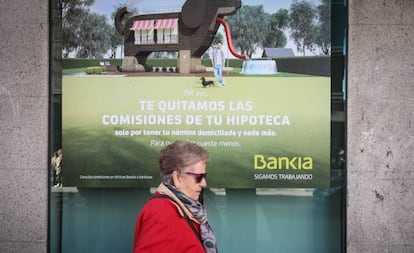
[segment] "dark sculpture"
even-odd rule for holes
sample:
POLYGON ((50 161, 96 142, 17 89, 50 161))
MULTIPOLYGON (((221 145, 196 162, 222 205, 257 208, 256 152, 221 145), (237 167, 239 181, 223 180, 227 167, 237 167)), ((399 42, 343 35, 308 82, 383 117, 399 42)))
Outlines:
POLYGON ((241 0, 187 0, 182 7, 181 12, 175 13, 151 14, 134 16, 130 18, 123 24, 123 19, 128 12, 126 8, 119 9, 115 18, 115 26, 118 32, 124 36, 124 60, 122 66, 123 71, 144 71, 146 64, 146 60, 150 53, 163 51, 168 52, 179 52, 179 60, 178 67, 181 73, 194 73, 205 72, 205 67, 201 65, 201 57, 209 48, 216 34, 220 24, 217 22, 217 18, 222 18, 227 15, 233 15, 241 6, 241 0), (175 24, 176 34, 173 39, 166 42, 162 40, 165 36, 162 24, 167 22, 172 20, 171 24, 175 24), (147 28, 148 33, 142 31, 143 38, 137 38, 140 33, 139 29, 143 30, 147 28), (147 22, 145 25, 143 21, 147 22))

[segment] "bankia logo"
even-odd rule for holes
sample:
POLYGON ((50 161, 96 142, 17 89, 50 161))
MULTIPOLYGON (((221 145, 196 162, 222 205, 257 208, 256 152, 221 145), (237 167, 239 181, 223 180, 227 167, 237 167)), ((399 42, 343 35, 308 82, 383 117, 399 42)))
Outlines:
POLYGON ((291 157, 285 156, 267 156, 260 154, 256 154, 253 158, 254 169, 257 170, 303 170, 313 170, 313 161, 312 157, 306 156, 295 156, 291 157))

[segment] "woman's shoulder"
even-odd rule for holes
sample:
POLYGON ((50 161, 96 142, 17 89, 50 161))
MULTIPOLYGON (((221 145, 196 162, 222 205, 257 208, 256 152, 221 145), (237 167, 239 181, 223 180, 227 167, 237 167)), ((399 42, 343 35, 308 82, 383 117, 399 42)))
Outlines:
POLYGON ((198 239, 185 220, 181 217, 175 204, 167 198, 151 198, 145 205, 141 212, 136 224, 134 248, 136 252, 165 252, 166 247, 171 252, 204 252, 204 250, 198 239))
POLYGON ((149 200, 148 200, 143 209, 143 212, 149 212, 157 214, 158 213, 163 213, 163 217, 167 214, 173 215, 177 215, 179 213, 178 212, 177 208, 173 202, 171 202, 168 198, 158 197, 157 195, 153 195, 155 196, 149 200))

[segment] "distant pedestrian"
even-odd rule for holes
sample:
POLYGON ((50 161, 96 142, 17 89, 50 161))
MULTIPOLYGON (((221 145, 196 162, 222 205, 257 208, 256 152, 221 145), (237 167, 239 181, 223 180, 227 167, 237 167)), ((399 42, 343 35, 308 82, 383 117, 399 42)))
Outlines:
POLYGON ((59 148, 59 149, 55 151, 51 159, 51 162, 52 172, 54 175, 54 179, 52 183, 54 184, 54 187, 61 187, 62 185, 62 163, 63 165, 62 156, 62 149, 59 148))
POLYGON ((220 41, 216 44, 216 46, 213 50, 211 58, 214 74, 217 79, 218 83, 218 87, 222 87, 225 83, 225 82, 222 76, 223 66, 224 68, 225 59, 224 54, 221 48, 222 44, 220 41))

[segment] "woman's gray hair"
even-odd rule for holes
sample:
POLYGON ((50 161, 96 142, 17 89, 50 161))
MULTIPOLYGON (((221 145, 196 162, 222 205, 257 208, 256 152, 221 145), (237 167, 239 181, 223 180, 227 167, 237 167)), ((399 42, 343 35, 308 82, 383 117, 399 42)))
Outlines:
POLYGON ((189 141, 176 141, 173 143, 168 145, 161 150, 159 156, 159 163, 161 178, 161 182, 166 183, 173 184, 172 179, 172 174, 174 171, 181 172, 185 168, 191 165, 202 161, 206 163, 209 161, 209 154, 207 150, 200 146, 196 144, 189 141))

